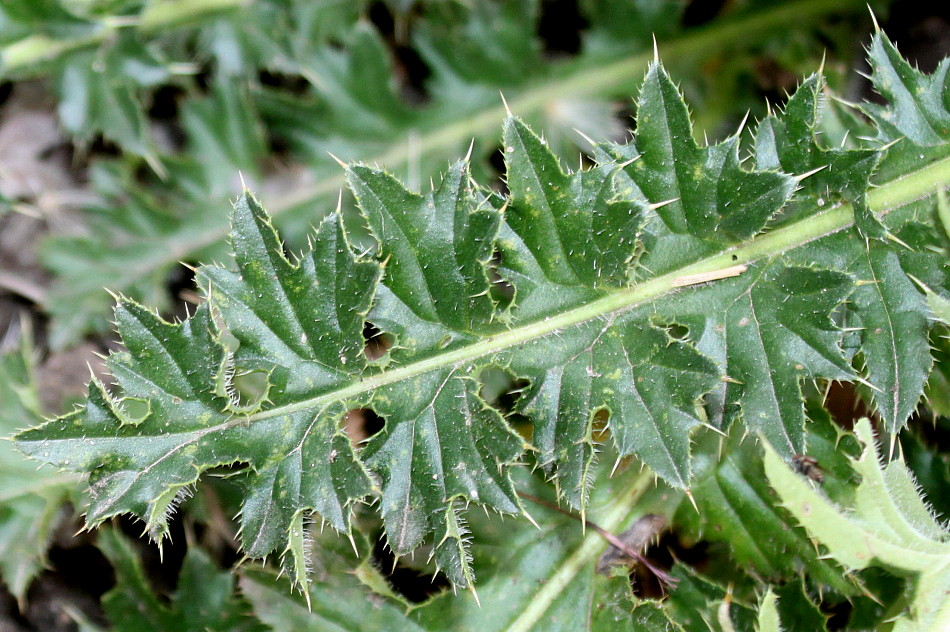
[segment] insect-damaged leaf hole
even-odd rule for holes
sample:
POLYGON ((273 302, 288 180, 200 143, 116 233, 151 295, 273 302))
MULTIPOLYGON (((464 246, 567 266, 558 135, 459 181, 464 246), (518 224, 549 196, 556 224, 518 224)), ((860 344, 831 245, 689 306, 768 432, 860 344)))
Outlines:
POLYGON ((512 427, 529 440, 533 426, 528 419, 517 411, 518 403, 523 391, 529 386, 529 382, 514 375, 506 369, 498 366, 488 366, 480 372, 478 378, 481 385, 480 390, 480 395, 485 402, 500 412, 512 427))
POLYGON ((243 409, 251 409, 256 408, 261 401, 266 396, 268 389, 268 373, 261 371, 246 371, 236 373, 233 379, 233 394, 236 405, 243 409))
POLYGON ((499 309, 503 310, 509 307, 514 297, 515 293, 514 287, 505 279, 501 276, 500 271, 502 264, 502 253, 496 249, 486 267, 487 276, 490 283, 490 294, 492 298, 497 304, 499 309))
POLYGON ((350 409, 343 417, 343 429, 350 439, 353 445, 357 446, 378 433, 384 426, 384 419, 371 409, 367 408, 350 409))
POLYGON ((375 361, 383 357, 392 347, 395 341, 394 337, 390 334, 381 331, 377 326, 367 320, 363 325, 364 353, 368 360, 375 361))

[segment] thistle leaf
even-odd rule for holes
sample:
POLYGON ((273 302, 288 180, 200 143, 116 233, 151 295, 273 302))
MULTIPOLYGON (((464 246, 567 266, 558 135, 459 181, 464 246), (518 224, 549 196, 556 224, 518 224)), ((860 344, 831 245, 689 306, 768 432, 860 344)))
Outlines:
MULTIPOLYGON (((21 0, 6 7, 0 38, 7 45, 0 56, 0 73, 33 73, 49 67, 60 78, 64 126, 82 141, 104 134, 127 153, 144 157, 163 178, 130 178, 121 191, 97 192, 107 203, 86 210, 87 230, 82 236, 60 236, 48 243, 46 260, 56 276, 46 308, 53 314, 53 341, 62 348, 91 330, 106 331, 109 300, 103 286, 159 309, 171 302, 165 283, 177 264, 222 259, 228 232, 226 208, 239 189, 237 169, 252 181, 293 248, 303 247, 314 209, 329 210, 345 180, 326 153, 384 166, 417 189, 475 138, 475 158, 489 156, 505 114, 497 95, 501 89, 521 116, 544 127, 551 144, 563 157, 589 145, 582 135, 599 139, 623 136, 612 100, 629 96, 648 61, 650 34, 670 36, 663 48, 684 59, 729 50, 736 32, 751 41, 768 41, 794 21, 796 37, 818 55, 828 42, 815 38, 813 26, 833 12, 865 10, 861 1, 833 7, 797 0, 775 7, 742 6, 709 36, 683 27, 675 16, 683 9, 680 1, 642 4, 586 2, 579 7, 588 22, 582 48, 568 60, 544 54, 538 23, 540 3, 511 0, 501 3, 421 3, 419 19, 396 18, 409 32, 398 44, 416 51, 432 74, 421 88, 402 81, 384 36, 363 19, 367 3, 257 2, 202 0, 190 5, 45 2, 34 9, 31 2, 21 0), (180 116, 169 120, 147 118, 139 104, 151 101, 173 92, 180 116), (159 198, 131 222, 125 212, 132 193, 159 198), (265 139, 289 151, 275 162, 265 139), (174 130, 170 143, 152 141, 166 129, 174 130), (276 86, 260 77, 279 78, 276 86)), ((729 64, 720 68, 723 83, 735 88, 735 70, 729 64)), ((473 161, 477 176, 490 172, 486 159, 473 161)), ((730 113, 744 101, 740 98, 724 104, 730 113)), ((93 171, 113 162, 96 158, 93 171)), ((703 79, 701 91, 716 93, 703 79)))
POLYGON ((940 145, 950 139, 950 113, 944 95, 947 87, 950 70, 950 60, 944 59, 932 75, 925 75, 904 60, 895 46, 882 32, 878 31, 873 38, 868 52, 872 73, 870 78, 875 88, 888 102, 889 106, 866 104, 862 107, 878 124, 881 138, 889 141, 905 137, 914 144, 923 147, 940 145))
POLYGON ((821 75, 812 75, 801 84, 788 102, 784 112, 767 117, 758 127, 755 138, 756 165, 761 169, 773 169, 800 175, 809 174, 801 183, 800 196, 807 195, 811 199, 819 199, 829 205, 842 196, 854 205, 857 226, 863 235, 879 239, 884 237, 885 230, 880 221, 868 208, 866 198, 870 178, 881 158, 880 152, 872 149, 826 149, 819 144, 816 132, 823 93, 825 86, 821 75))
MULTIPOLYGON (((804 195, 792 217, 778 220, 797 180, 779 171, 748 170, 738 161, 738 137, 708 148, 693 142, 688 112, 673 83, 657 62, 649 70, 640 96, 637 135, 632 145, 598 147, 599 164, 570 175, 525 124, 511 117, 503 127, 510 194, 500 195, 471 183, 466 160, 455 164, 432 192, 414 194, 385 172, 356 164, 345 171, 377 249, 357 255, 337 213, 320 223, 306 252, 291 260, 263 208, 246 192, 234 207, 233 267, 203 266, 197 273, 208 299, 185 323, 169 324, 128 299, 120 301, 115 320, 127 351, 110 356, 115 392, 94 381, 85 408, 17 436, 21 449, 38 459, 91 474, 90 524, 126 511, 142 518, 156 538, 165 534, 168 514, 203 471, 224 467, 242 471, 242 546, 253 558, 286 549, 296 581, 306 582, 309 561, 304 535, 312 513, 346 533, 354 503, 377 497, 388 544, 401 556, 430 541, 435 562, 458 587, 474 581, 465 509, 473 503, 508 515, 524 512, 510 475, 530 451, 558 488, 560 499, 586 514, 599 444, 610 441, 618 458, 634 456, 678 490, 691 487, 691 431, 702 423, 724 430, 735 424, 766 438, 786 460, 805 451, 803 380, 857 380, 856 357, 865 358, 870 384, 888 389, 877 401, 889 426, 901 427, 914 408, 930 368, 929 350, 915 347, 931 327, 929 306, 909 275, 943 288, 943 270, 908 234, 923 220, 905 206, 950 183, 950 158, 908 163, 866 195, 867 208, 913 244, 863 238, 857 202, 827 207, 804 195), (523 436, 481 395, 481 374, 498 367, 524 382, 514 407, 533 423, 523 436), (342 429, 343 417, 352 409, 370 409, 384 419, 383 428, 356 447, 342 429), (367 322, 389 335, 394 345, 382 358, 366 359, 363 332, 367 322), (509 303, 496 304, 491 280, 495 272, 514 289, 509 303), (912 354, 893 343, 909 335, 912 354), (864 330, 843 329, 858 319, 864 330)), ((803 108, 788 108, 783 123, 813 143, 814 92, 803 108)), ((827 185, 841 191, 855 185, 845 172, 827 185)))
POLYGON ((718 145, 700 148, 692 138, 692 126, 685 103, 673 82, 659 63, 654 63, 647 72, 638 101, 637 130, 633 144, 618 149, 618 157, 631 162, 625 169, 651 204, 667 203, 656 212, 669 232, 688 235, 717 244, 727 244, 744 240, 759 232, 791 195, 796 183, 790 176, 779 172, 750 172, 741 168, 738 150, 739 136, 733 136, 718 145))

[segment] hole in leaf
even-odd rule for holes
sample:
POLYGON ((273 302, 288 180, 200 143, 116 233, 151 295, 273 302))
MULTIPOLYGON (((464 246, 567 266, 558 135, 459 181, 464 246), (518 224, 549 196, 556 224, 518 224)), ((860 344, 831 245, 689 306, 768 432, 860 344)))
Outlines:
POLYGON ((679 340, 686 340, 689 333, 689 328, 683 325, 675 323, 671 323, 665 327, 669 335, 673 338, 679 340))
POLYGON ((377 360, 385 355, 392 347, 395 341, 394 337, 390 334, 381 331, 377 326, 368 321, 364 323, 363 332, 363 336, 365 341, 364 352, 365 356, 371 361, 377 360))
POLYGON ((609 431, 609 424, 610 414, 609 410, 605 408, 601 408, 595 412, 592 421, 592 439, 597 443, 603 443, 608 439, 609 431))
POLYGON ((245 409, 256 408, 262 398, 266 396, 268 389, 268 373, 263 371, 250 371, 236 374, 233 380, 233 384, 237 398, 237 403, 240 408, 245 409))
POLYGON ((479 380, 481 384, 480 395, 489 405, 498 410, 513 429, 530 441, 533 427, 529 419, 516 411, 518 401, 522 393, 529 385, 528 379, 518 378, 504 368, 491 366, 484 369, 479 375, 479 380))
POLYGON ((499 305, 499 309, 506 309, 511 303, 514 297, 515 293, 514 287, 500 275, 499 270, 502 263, 502 253, 496 249, 493 255, 487 266, 487 274, 491 285, 490 290, 491 296, 499 305))
POLYGON ((519 390, 527 385, 527 380, 517 380, 512 373, 501 367, 492 366, 484 369, 479 375, 479 380, 481 384, 480 395, 488 404, 504 412, 510 412, 513 408, 519 390))
POLYGON ((375 435, 384 427, 384 419, 371 409, 365 408, 349 410, 343 417, 343 427, 344 431, 349 437, 354 446, 358 445, 375 435))
MULTIPOLYGON (((433 595, 448 589, 451 585, 447 578, 442 574, 438 574, 410 566, 402 558, 397 562, 390 548, 386 543, 384 537, 380 536, 376 541, 372 554, 373 563, 385 578, 392 589, 414 604, 423 602, 433 595)), ((412 558, 420 558, 419 551, 412 558)))
POLYGON ((122 400, 121 405, 128 420, 132 423, 144 421, 146 417, 150 414, 151 408, 149 402, 145 400, 130 397, 122 400))

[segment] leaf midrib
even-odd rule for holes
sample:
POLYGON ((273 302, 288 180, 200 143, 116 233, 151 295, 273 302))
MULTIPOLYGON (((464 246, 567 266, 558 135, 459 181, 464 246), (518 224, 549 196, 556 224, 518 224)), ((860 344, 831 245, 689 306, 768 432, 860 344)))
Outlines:
MULTIPOLYGON (((854 226, 854 211, 852 205, 845 203, 776 230, 762 234, 745 243, 658 277, 620 290, 581 306, 489 336, 472 344, 431 356, 379 374, 361 378, 357 382, 317 396, 243 417, 242 421, 255 421, 322 406, 329 403, 349 398, 441 368, 454 367, 551 334, 568 327, 628 310, 678 289, 675 281, 692 275, 714 273, 781 253, 827 235, 854 226)), ((867 201, 871 210, 883 214, 950 185, 950 156, 870 190, 867 201)))

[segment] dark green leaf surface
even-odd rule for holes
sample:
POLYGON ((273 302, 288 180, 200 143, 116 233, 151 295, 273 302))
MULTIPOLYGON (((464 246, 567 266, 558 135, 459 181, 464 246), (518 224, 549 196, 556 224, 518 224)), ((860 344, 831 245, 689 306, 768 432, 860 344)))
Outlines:
POLYGON ((933 365, 927 335, 930 325, 926 300, 902 266, 898 254, 890 249, 868 249, 862 257, 856 259, 852 271, 860 280, 860 286, 855 292, 851 300, 863 331, 862 340, 869 381, 875 387, 872 396, 889 432, 895 433, 902 428, 916 408, 933 365))
POLYGON ((913 477, 901 458, 883 465, 870 422, 865 418, 855 423, 855 434, 864 447, 861 455, 851 461, 861 480, 850 507, 846 508, 831 501, 785 465, 767 444, 764 464, 768 480, 789 512, 827 549, 828 555, 849 569, 863 569, 869 566, 879 566, 897 573, 915 578, 911 592, 905 596, 907 604, 892 618, 896 631, 941 630, 950 616, 950 602, 947 597, 950 580, 950 532, 937 521, 919 493, 913 477))
MULTIPOLYGON (((888 243, 874 247, 857 233, 840 233, 805 247, 791 255, 798 261, 815 265, 832 265, 848 272, 855 282, 855 288, 849 299, 845 322, 859 332, 867 380, 872 386, 871 399, 885 421, 890 432, 895 432, 904 426, 916 407, 933 364, 928 339, 928 332, 931 326, 926 298, 914 282, 912 272, 906 269, 911 262, 900 257, 898 252, 910 252, 888 243)), ((930 254, 927 267, 934 273, 941 275, 939 258, 930 254)))
MULTIPOLYGON (((703 467, 692 490, 696 506, 684 501, 679 508, 677 522, 687 528, 693 539, 727 543, 729 558, 740 568, 753 568, 757 574, 774 580, 794 578, 803 570, 818 581, 846 594, 856 592, 856 587, 841 578, 841 568, 819 556, 804 530, 795 527, 792 519, 778 503, 764 476, 761 461, 761 449, 749 436, 742 440, 741 433, 734 429, 715 451, 708 449, 703 451, 703 467), (717 462, 711 457, 721 453, 717 462)), ((818 463, 830 489, 837 489, 835 475, 839 461, 845 461, 844 466, 850 473, 843 455, 824 459, 825 453, 819 448, 826 438, 814 433, 810 436, 808 454, 822 457, 818 463)), ((822 429, 826 434, 831 425, 826 421, 822 429)))
POLYGON ((679 581, 667 604, 667 609, 672 619, 680 624, 685 632, 723 632, 730 629, 726 626, 732 624, 734 632, 753 632, 755 628, 755 613, 753 604, 731 595, 727 587, 719 585, 692 570, 689 566, 677 562, 670 573, 679 581))
POLYGON ((670 78, 657 62, 647 72, 638 100, 637 127, 634 143, 617 152, 624 159, 633 161, 626 169, 650 203, 667 203, 656 211, 668 231, 720 244, 737 242, 756 234, 789 198, 795 185, 794 179, 779 172, 748 172, 740 167, 737 135, 717 145, 700 148, 692 138, 692 128, 685 103, 670 78))
MULTIPOLYGON (((41 460, 92 474, 91 524, 126 511, 141 517, 158 537, 183 490, 207 470, 226 465, 243 469, 242 543, 253 558, 285 549, 296 582, 306 582, 309 557, 305 534, 311 513, 345 533, 354 502, 377 498, 388 543, 399 556, 431 542, 435 564, 459 587, 473 584, 465 511, 473 503, 508 515, 524 511, 509 474, 529 451, 557 485, 560 499, 586 514, 599 442, 610 442, 620 458, 634 456, 676 489, 691 487, 691 433, 700 424, 765 437, 786 460, 806 451, 803 380, 858 380, 856 365, 862 358, 879 407, 890 428, 903 426, 920 396, 931 362, 928 349, 917 346, 930 327, 928 302, 910 277, 943 288, 942 272, 911 234, 922 220, 903 207, 950 181, 950 159, 937 157, 903 166, 866 195, 866 205, 909 242, 863 238, 858 203, 820 204, 814 191, 800 195, 794 215, 766 230, 792 195, 796 179, 779 171, 748 170, 738 159, 738 138, 703 148, 695 143, 685 106, 670 78, 655 62, 640 93, 637 133, 632 145, 600 147, 598 165, 570 174, 524 123, 510 118, 504 132, 509 195, 481 189, 469 180, 467 162, 456 163, 432 192, 416 195, 383 171, 352 164, 345 172, 376 246, 375 255, 356 254, 337 214, 321 222, 304 254, 289 260, 267 214, 247 192, 236 203, 232 236, 234 269, 205 265, 197 274, 209 300, 186 322, 170 325, 131 301, 121 300, 115 319, 127 351, 114 354, 108 363, 118 387, 114 394, 94 382, 86 408, 17 436, 22 450, 41 460), (533 425, 523 436, 481 396, 481 375, 491 368, 524 380, 515 406, 533 425), (347 410, 370 408, 385 420, 382 429, 356 448, 341 428, 347 410), (364 355, 366 321, 390 335, 393 347, 371 362, 364 355), (514 289, 510 304, 496 305, 490 282, 497 250, 497 274, 514 289)), ((787 153, 814 150, 814 92, 805 91, 805 107, 790 107, 781 122, 804 140, 787 153)), ((844 169, 827 183, 847 199, 856 182, 844 169)))
POLYGON ((555 156, 532 131, 517 119, 509 118, 505 124, 503 140, 505 148, 507 182, 510 193, 506 215, 507 224, 518 235, 544 273, 545 278, 558 285, 595 287, 623 285, 638 248, 638 236, 645 208, 620 196, 612 185, 616 165, 605 165, 568 175, 564 174, 555 156))
POLYGON ((776 595, 778 599, 778 610, 782 624, 782 629, 786 632, 822 632, 826 629, 827 615, 820 611, 816 605, 806 593, 804 584, 800 581, 792 581, 776 589, 776 595))
POLYGON ((950 109, 945 95, 950 71, 950 60, 944 59, 933 74, 925 75, 904 60, 892 42, 879 31, 872 40, 869 50, 869 61, 872 69, 871 80, 875 88, 888 102, 889 106, 866 104, 863 109, 877 122, 881 136, 888 140, 906 138, 915 145, 926 147, 944 144, 950 137, 950 109))
MULTIPOLYGON (((312 582, 308 601, 302 596, 291 595, 286 581, 276 580, 273 573, 245 568, 241 574, 241 590, 254 607, 255 614, 274 631, 376 630, 445 632, 475 630, 486 632, 609 632, 634 629, 655 632, 679 629, 669 620, 666 610, 653 603, 635 603, 631 598, 629 581, 620 569, 614 578, 595 573, 596 561, 607 545, 601 536, 589 529, 583 531, 579 521, 536 505, 529 507, 538 525, 490 516, 472 516, 472 529, 483 553, 473 564, 481 578, 476 595, 443 591, 423 604, 412 604, 407 614, 405 604, 394 599, 392 589, 364 552, 356 559, 349 543, 321 538, 315 560, 323 579, 312 582), (367 607, 367 586, 377 590, 367 607)), ((640 496, 649 484, 649 474, 628 471, 608 480, 609 467, 598 468, 599 485, 588 517, 612 532, 622 532, 655 498, 640 496)), ((543 481, 520 475, 519 487, 545 494, 543 481)), ((368 545, 359 537, 356 544, 362 550, 368 545)))
POLYGON ((722 364, 721 371, 730 378, 723 384, 718 405, 723 406, 722 412, 712 411, 720 426, 727 425, 741 415, 744 425, 766 434, 787 457, 804 450, 804 412, 802 407, 800 381, 807 378, 849 379, 854 376, 839 348, 840 332, 832 323, 830 313, 853 291, 853 282, 847 275, 831 270, 775 264, 761 268, 751 268, 739 277, 666 298, 650 308, 665 318, 689 327, 693 338, 703 341, 699 349, 722 364))
POLYGON ((348 171, 348 180, 379 246, 379 258, 386 261, 385 269, 386 287, 405 305, 412 305, 416 316, 423 320, 442 324, 456 331, 480 331, 488 327, 494 316, 494 304, 490 297, 486 265, 493 255, 493 246, 502 214, 478 200, 474 194, 466 163, 460 162, 452 166, 437 189, 425 197, 411 194, 393 177, 364 166, 353 166, 348 171))
POLYGON ((823 204, 831 204, 841 197, 848 199, 854 206, 857 227, 866 237, 883 238, 885 228, 869 209, 865 198, 871 176, 880 160, 880 153, 872 149, 826 149, 819 144, 816 132, 825 84, 820 75, 813 75, 800 85, 788 102, 784 112, 767 117, 757 128, 755 139, 755 154, 757 166, 762 169, 773 169, 799 175, 810 174, 799 184, 804 189, 798 195, 822 200, 823 204))

